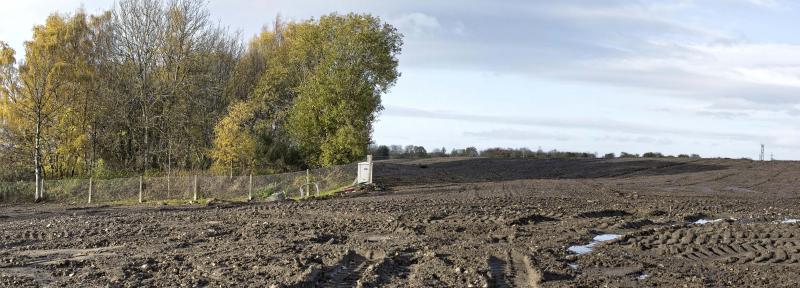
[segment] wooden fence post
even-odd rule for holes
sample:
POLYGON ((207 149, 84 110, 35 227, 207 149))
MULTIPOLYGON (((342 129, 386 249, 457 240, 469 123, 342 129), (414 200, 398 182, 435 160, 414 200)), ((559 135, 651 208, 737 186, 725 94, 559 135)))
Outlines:
POLYGON ((89 180, 88 195, 88 204, 92 204, 93 180, 93 179, 91 176, 89 180))
POLYGON ((367 157, 367 161, 369 166, 369 173, 368 178, 369 176, 368 184, 373 184, 373 170, 372 155, 368 155, 367 157))
MULTIPOLYGON (((305 195, 306 197, 310 196, 310 169, 307 169, 306 172, 306 185, 304 186, 305 190, 301 190, 301 191, 305 191, 305 195)), ((302 194, 301 197, 303 196, 302 194)))
POLYGON ((248 195, 248 201, 252 201, 253 200, 252 191, 253 186, 252 177, 252 171, 249 176, 249 180, 248 195))
POLYGON ((197 195, 198 187, 197 179, 197 175, 194 175, 193 188, 193 201, 197 201, 198 199, 197 195))
POLYGON ((169 171, 166 178, 167 182, 167 197, 165 197, 169 200, 171 198, 171 194, 170 190, 171 190, 170 176, 170 172, 169 171))
POLYGON ((143 203, 143 176, 140 176, 139 187, 139 194, 138 201, 139 203, 143 203))

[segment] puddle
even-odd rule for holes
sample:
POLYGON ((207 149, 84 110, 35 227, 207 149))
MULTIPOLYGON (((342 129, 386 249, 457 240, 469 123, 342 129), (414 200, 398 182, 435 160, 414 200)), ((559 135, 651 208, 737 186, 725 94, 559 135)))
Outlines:
POLYGON ((594 237, 591 242, 585 245, 575 245, 568 247, 568 251, 578 254, 585 254, 590 252, 594 249, 592 248, 599 243, 616 239, 622 236, 618 234, 602 234, 594 237))
POLYGON ((705 219, 700 219, 692 223, 692 224, 696 224, 701 225, 709 223, 713 223, 718 222, 724 220, 722 219, 715 219, 711 220, 705 219))
POLYGON ((788 218, 784 220, 779 223, 786 224, 791 224, 800 222, 800 219, 790 219, 788 218))
POLYGON ((639 280, 644 280, 648 278, 649 276, 648 274, 644 273, 643 273, 636 278, 639 280))

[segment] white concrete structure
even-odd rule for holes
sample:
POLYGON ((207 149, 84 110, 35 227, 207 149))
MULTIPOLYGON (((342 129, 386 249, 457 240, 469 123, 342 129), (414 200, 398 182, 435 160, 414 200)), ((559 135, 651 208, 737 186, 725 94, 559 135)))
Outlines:
POLYGON ((359 162, 358 165, 357 184, 373 184, 372 174, 373 166, 372 159, 372 155, 367 155, 367 162, 359 162))

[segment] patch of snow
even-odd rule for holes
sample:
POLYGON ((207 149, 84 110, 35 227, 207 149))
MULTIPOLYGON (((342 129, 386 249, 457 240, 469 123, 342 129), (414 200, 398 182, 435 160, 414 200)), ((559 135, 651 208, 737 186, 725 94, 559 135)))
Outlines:
POLYGON ((648 274, 644 273, 643 273, 636 278, 639 280, 644 280, 648 278, 649 276, 648 274))
POLYGON ((584 254, 588 253, 592 251, 592 246, 595 246, 590 243, 591 244, 583 245, 574 245, 569 247, 568 250, 569 251, 578 254, 584 254))
POLYGON ((602 234, 594 237, 592 241, 585 245, 575 245, 568 247, 568 251, 578 254, 584 254, 588 253, 592 251, 594 246, 601 242, 613 240, 618 238, 622 236, 617 234, 602 234))
POLYGON ((598 242, 608 241, 616 239, 622 236, 623 235, 613 234, 600 234, 602 235, 598 235, 593 238, 593 241, 598 242))
POLYGON ((576 270, 577 270, 579 266, 575 263, 568 263, 568 266, 573 269, 576 270))
POLYGON ((712 220, 704 219, 700 219, 692 223, 694 224, 703 225, 703 224, 712 223, 718 222, 724 220, 722 219, 716 219, 712 220))

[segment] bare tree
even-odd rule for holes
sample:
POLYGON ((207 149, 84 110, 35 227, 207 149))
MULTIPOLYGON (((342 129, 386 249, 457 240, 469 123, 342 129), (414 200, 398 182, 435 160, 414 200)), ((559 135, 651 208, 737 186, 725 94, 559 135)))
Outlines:
POLYGON ((153 112, 150 105, 156 101, 157 96, 151 84, 154 71, 159 63, 159 51, 162 45, 165 18, 161 2, 157 0, 121 0, 114 11, 113 16, 115 27, 115 45, 117 54, 122 61, 131 65, 135 81, 134 85, 137 103, 141 113, 142 144, 140 146, 142 174, 148 168, 150 147, 149 138, 153 112))

